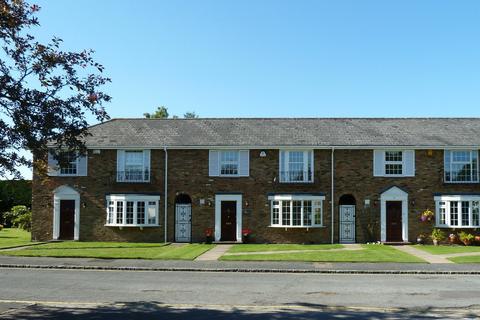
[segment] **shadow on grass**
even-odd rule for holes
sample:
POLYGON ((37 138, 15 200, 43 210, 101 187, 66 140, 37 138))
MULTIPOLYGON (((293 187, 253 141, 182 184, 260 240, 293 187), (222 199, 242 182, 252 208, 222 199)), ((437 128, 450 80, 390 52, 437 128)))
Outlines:
MULTIPOLYGON (((47 247, 40 245, 37 247, 29 249, 27 250, 84 250, 89 249, 87 250, 95 249, 99 250, 108 249, 131 249, 144 248, 149 249, 149 248, 153 249, 158 248, 169 246, 169 244, 164 244, 162 245, 153 245, 147 246, 149 245, 127 246, 106 246, 76 247, 63 246, 47 247)), ((48 243, 45 245, 49 245, 48 243)))
MULTIPOLYGON (((179 307, 163 306, 157 302, 127 302, 93 308, 88 306, 72 307, 67 306, 56 307, 41 305, 32 305, 25 307, 17 306, 17 310, 3 315, 3 319, 16 319, 20 320, 41 319, 77 319, 81 320, 92 319, 103 319, 107 320, 114 319, 137 319, 141 320, 150 319, 167 319, 171 320, 182 319, 209 320, 222 319, 245 320, 276 319, 294 319, 298 320, 309 319, 341 319, 345 320, 362 319, 435 319, 451 318, 453 311, 435 311, 429 308, 417 309, 403 309, 387 310, 375 309, 371 310, 363 309, 330 308, 323 305, 302 304, 291 307, 287 306, 273 309, 267 308, 253 308, 218 307, 214 308, 204 307, 179 307)), ((464 318, 475 318, 479 315, 464 310, 460 317, 464 318)))

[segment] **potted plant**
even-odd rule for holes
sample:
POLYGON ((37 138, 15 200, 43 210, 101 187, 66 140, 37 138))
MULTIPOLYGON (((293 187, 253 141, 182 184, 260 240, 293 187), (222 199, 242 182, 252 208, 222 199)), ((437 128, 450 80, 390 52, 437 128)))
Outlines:
POLYGON ((462 243, 466 246, 467 246, 471 245, 474 238, 474 235, 471 234, 463 231, 459 233, 459 238, 462 243))
POLYGON ((425 234, 419 234, 417 237, 417 244, 424 244, 425 242, 425 238, 426 238, 425 234))
POLYGON ((205 230, 205 234, 206 240, 205 242, 208 244, 211 244, 213 241, 213 228, 208 228, 205 230))
POLYGON ((244 228, 246 229, 242 229, 242 239, 243 243, 249 243, 251 239, 252 233, 251 229, 244 228))
POLYGON ((480 235, 476 235, 475 237, 475 241, 477 245, 480 245, 480 235))
POLYGON ((445 233, 441 229, 435 228, 432 230, 431 237, 434 245, 438 245, 439 243, 445 239, 445 233))
POLYGON ((433 220, 434 216, 434 212, 430 211, 432 210, 427 209, 421 213, 420 220, 423 222, 431 222, 433 220))
POLYGON ((450 243, 450 244, 454 244, 458 243, 458 236, 456 234, 452 233, 451 233, 448 238, 450 243))

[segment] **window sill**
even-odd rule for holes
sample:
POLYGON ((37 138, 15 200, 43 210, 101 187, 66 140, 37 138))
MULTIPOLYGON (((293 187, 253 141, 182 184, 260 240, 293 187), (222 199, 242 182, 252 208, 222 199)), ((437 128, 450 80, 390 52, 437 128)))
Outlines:
POLYGON ((445 182, 444 180, 443 184, 446 185, 456 185, 460 184, 465 185, 478 185, 479 183, 478 181, 474 182, 476 181, 470 182, 472 181, 458 182, 445 182))
POLYGON ((143 184, 150 183, 150 180, 146 180, 145 182, 145 180, 139 181, 141 180, 129 181, 118 181, 118 180, 115 182, 120 183, 141 183, 143 184))
POLYGON ((322 225, 308 226, 286 226, 272 225, 267 226, 270 228, 278 228, 287 230, 288 229, 312 229, 319 228, 323 228, 326 227, 322 225))
POLYGON ((478 226, 455 226, 439 225, 435 225, 435 228, 452 229, 480 229, 480 225, 478 226))
POLYGON ((278 183, 283 184, 312 184, 315 182, 313 181, 281 181, 278 183))
POLYGON ((149 228, 160 227, 162 226, 158 224, 154 225, 147 225, 129 224, 106 224, 103 226, 108 227, 115 227, 122 228, 127 227, 125 228, 130 228, 134 227, 143 229, 144 228, 149 228))

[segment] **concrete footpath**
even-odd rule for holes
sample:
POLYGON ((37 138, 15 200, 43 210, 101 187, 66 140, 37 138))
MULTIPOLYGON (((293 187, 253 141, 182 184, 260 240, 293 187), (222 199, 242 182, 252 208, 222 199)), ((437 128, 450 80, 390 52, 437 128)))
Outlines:
POLYGON ((463 274, 480 275, 480 264, 445 264, 439 263, 435 264, 421 263, 333 263, 299 262, 263 262, 219 261, 197 261, 163 260, 114 259, 66 258, 29 257, 0 256, 0 268, 24 268, 47 269, 69 269, 102 270, 149 271, 181 271, 204 272, 246 272, 269 273, 327 273, 350 274, 463 274))

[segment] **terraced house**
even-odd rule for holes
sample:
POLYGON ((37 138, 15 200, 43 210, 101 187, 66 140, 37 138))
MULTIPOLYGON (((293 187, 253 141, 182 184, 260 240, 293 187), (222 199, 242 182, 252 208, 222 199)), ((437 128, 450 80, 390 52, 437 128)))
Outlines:
POLYGON ((67 167, 59 167, 53 157, 48 158, 49 175, 33 174, 33 238, 37 240, 64 239, 84 240, 160 242, 164 241, 193 242, 204 241, 206 229, 213 229, 215 241, 242 242, 242 229, 252 230, 254 242, 299 243, 348 243, 372 241, 397 242, 413 241, 421 233, 430 233, 433 227, 463 229, 480 228, 480 190, 478 170, 478 151, 480 144, 480 119, 463 118, 339 119, 330 118, 300 119, 116 119, 91 127, 87 141, 88 153, 72 159, 67 167), (431 222, 420 222, 420 214, 427 209, 435 211, 435 219, 431 222))

